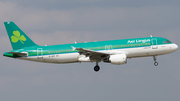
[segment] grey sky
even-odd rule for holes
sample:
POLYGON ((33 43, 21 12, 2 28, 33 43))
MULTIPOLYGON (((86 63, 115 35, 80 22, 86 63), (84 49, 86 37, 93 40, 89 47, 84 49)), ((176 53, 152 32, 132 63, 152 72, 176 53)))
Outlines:
MULTIPOLYGON (((46 64, 8 58, 1 56, 0 59, 0 100, 5 101, 53 101, 93 101, 135 101, 179 101, 180 87, 179 49, 177 52, 170 54, 158 57, 159 67, 154 67, 152 57, 132 59, 128 59, 128 64, 118 66, 105 63, 100 63, 101 69, 97 74, 93 70, 95 63, 55 64, 46 64)), ((49 1, 45 0, 1 0, 0 3, 0 48, 0 53, 7 51, 12 49, 3 24, 4 21, 13 21, 31 38, 38 44, 42 45, 47 44, 47 45, 68 43, 90 41, 128 38, 143 37, 147 37, 150 35, 168 38, 180 46, 179 36, 180 28, 180 11, 180 0, 174 0, 112 0, 53 0, 49 1)))

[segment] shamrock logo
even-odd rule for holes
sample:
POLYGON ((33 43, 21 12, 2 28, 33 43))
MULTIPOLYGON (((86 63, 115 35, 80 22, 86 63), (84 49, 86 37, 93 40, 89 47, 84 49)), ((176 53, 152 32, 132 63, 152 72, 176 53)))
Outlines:
POLYGON ((13 34, 15 35, 11 36, 11 40, 14 44, 15 43, 19 41, 23 44, 24 44, 23 41, 26 41, 26 37, 25 39, 24 35, 20 35, 20 32, 18 31, 13 31, 13 34))

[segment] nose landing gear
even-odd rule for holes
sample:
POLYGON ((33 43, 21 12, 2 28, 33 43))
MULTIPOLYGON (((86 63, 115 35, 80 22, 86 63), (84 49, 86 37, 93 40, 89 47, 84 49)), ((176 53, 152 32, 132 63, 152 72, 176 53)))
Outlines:
POLYGON ((158 62, 155 62, 154 65, 157 66, 158 66, 158 62))
POLYGON ((158 66, 158 62, 156 62, 157 58, 156 60, 156 56, 153 56, 155 62, 154 65, 157 66, 158 66))

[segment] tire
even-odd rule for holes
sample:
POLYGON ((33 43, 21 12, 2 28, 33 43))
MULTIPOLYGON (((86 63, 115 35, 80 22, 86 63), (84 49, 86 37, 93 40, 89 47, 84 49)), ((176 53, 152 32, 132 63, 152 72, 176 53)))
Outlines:
POLYGON ((158 66, 158 62, 155 62, 154 65, 157 66, 158 66))
POLYGON ((100 69, 100 67, 99 66, 95 66, 94 69, 94 71, 98 72, 100 69))

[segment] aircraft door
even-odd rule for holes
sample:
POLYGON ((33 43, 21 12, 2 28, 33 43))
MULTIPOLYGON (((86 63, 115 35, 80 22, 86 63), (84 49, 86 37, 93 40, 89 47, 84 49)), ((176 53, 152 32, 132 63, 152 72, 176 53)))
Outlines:
POLYGON ((109 50, 112 50, 113 48, 113 46, 111 45, 109 45, 109 50))
POLYGON ((111 52, 111 51, 113 48, 113 46, 111 45, 106 45, 105 48, 106 51, 111 52))
POLYGON ((157 40, 156 38, 152 39, 151 38, 152 45, 152 49, 158 49, 157 40))
POLYGON ((105 50, 112 50, 113 48, 113 46, 111 45, 106 45, 105 48, 105 50))
POLYGON ((109 46, 107 44, 105 47, 105 50, 109 50, 109 46))
POLYGON ((38 59, 42 59, 43 57, 43 49, 42 48, 38 48, 37 51, 37 57, 38 59))

